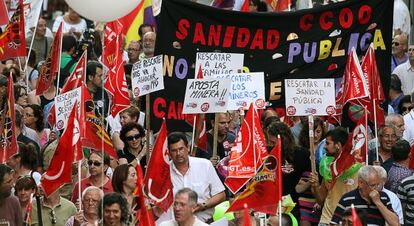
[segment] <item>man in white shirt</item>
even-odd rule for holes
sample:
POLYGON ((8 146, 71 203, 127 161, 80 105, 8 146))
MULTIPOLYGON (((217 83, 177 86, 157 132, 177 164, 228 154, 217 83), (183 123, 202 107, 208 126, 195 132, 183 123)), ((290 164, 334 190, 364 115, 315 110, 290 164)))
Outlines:
POLYGON ((403 0, 394 0, 394 9, 393 24, 393 28, 394 34, 397 34, 402 32, 406 34, 406 35, 410 35, 411 21, 410 13, 408 8, 406 4, 405 4, 403 0))
POLYGON ((414 88, 414 44, 410 44, 408 48, 408 57, 409 57, 408 61, 399 65, 394 69, 393 74, 397 75, 401 81, 402 87, 401 87, 404 94, 405 95, 410 95, 411 92, 414 88))
POLYGON ((183 188, 178 191, 175 196, 175 200, 173 205, 174 215, 174 220, 165 221, 160 224, 160 226, 182 226, 186 225, 199 226, 209 225, 199 220, 199 219, 193 215, 197 207, 197 201, 198 197, 196 192, 188 188, 183 188))
MULTIPOLYGON (((200 158, 189 157, 188 141, 184 133, 180 132, 174 132, 169 134, 168 139, 169 156, 171 160, 170 166, 171 178, 174 194, 175 194, 182 188, 187 187, 196 192, 198 196, 198 200, 194 210, 195 215, 202 221, 205 222, 209 221, 212 217, 214 211, 214 207, 225 200, 225 195, 224 191, 225 189, 216 172, 212 164, 209 160, 200 158)), ((172 219, 172 215, 171 210, 160 217, 159 222, 166 220, 172 219)))
MULTIPOLYGON (((414 144, 414 109, 412 109, 408 114, 404 115, 404 119, 405 129, 403 135, 403 139, 407 140, 410 144, 412 147, 414 144)), ((414 89, 411 93, 411 101, 413 105, 414 103, 414 89)))

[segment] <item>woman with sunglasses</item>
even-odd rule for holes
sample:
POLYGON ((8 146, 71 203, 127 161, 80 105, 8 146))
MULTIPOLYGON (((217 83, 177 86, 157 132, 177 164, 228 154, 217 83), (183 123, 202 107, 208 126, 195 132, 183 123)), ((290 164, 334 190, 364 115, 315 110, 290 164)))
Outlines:
POLYGON ((126 159, 128 163, 134 166, 138 164, 141 165, 143 172, 145 172, 146 162, 146 150, 144 146, 144 142, 143 140, 145 136, 145 131, 142 126, 135 122, 131 122, 124 125, 120 132, 120 139, 125 143, 123 150, 118 150, 117 153, 120 160, 126 159))
POLYGON ((401 100, 399 103, 398 108, 398 113, 402 115, 403 116, 409 113, 413 108, 413 106, 411 102, 411 96, 409 95, 405 95, 401 100))
POLYGON ((134 192, 136 185, 137 178, 137 173, 135 167, 130 164, 122 164, 115 168, 112 179, 112 185, 115 193, 116 192, 122 194, 126 199, 128 203, 129 213, 129 222, 133 222, 133 213, 135 208, 137 204, 136 195, 135 197, 134 192))

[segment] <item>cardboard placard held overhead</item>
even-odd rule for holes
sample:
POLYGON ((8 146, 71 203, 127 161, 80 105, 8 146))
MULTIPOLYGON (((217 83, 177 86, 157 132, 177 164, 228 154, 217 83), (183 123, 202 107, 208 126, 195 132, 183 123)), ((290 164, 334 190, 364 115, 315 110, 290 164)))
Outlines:
POLYGON ((335 84, 334 79, 285 79, 285 89, 286 111, 287 116, 298 116, 317 115, 321 116, 326 115, 331 115, 335 113, 335 84))
POLYGON ((56 122, 56 126, 57 130, 60 130, 66 128, 68 119, 72 109, 75 103, 76 100, 78 104, 78 115, 80 115, 80 111, 81 95, 81 87, 80 87, 73 90, 66 92, 55 97, 55 106, 56 122))
POLYGON ((231 82, 229 79, 188 79, 187 82, 186 90, 183 109, 183 114, 210 113, 223 112, 227 112, 227 107, 229 100, 229 93, 231 82))
POLYGON ((252 73, 242 73, 222 75, 215 75, 216 78, 225 78, 231 80, 231 88, 229 93, 230 97, 229 99, 228 110, 238 110, 242 108, 247 110, 252 102, 255 104, 255 107, 261 109, 265 107, 265 99, 264 76, 264 72, 254 72, 252 73))
POLYGON ((139 60, 138 62, 134 64, 132 69, 131 76, 132 88, 133 94, 135 98, 141 96, 160 90, 164 89, 163 74, 163 62, 162 55, 158 55, 151 58, 139 60))
POLYGON ((196 55, 195 75, 197 75, 201 64, 202 69, 204 78, 212 78, 213 75, 225 74, 229 74, 240 73, 243 67, 244 58, 244 54, 228 53, 204 52, 198 52, 196 55))

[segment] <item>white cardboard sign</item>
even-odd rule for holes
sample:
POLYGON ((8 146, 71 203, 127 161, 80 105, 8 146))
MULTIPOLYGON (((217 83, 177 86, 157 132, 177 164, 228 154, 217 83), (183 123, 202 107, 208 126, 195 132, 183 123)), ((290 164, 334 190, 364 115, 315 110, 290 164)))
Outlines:
POLYGON ((255 72, 253 73, 242 73, 222 75, 215 75, 215 77, 220 79, 225 78, 231 80, 231 88, 229 93, 230 97, 228 106, 228 110, 232 110, 247 109, 250 105, 253 102, 257 108, 261 109, 265 107, 265 97, 264 76, 264 72, 255 72))
POLYGON ((66 92, 55 97, 55 104, 56 124, 56 128, 59 130, 66 128, 68 119, 72 109, 75 103, 76 100, 78 104, 78 115, 80 115, 81 92, 81 87, 80 87, 73 90, 66 92))
POLYGON ((210 113, 223 112, 227 112, 227 107, 229 100, 229 93, 231 82, 229 79, 188 79, 187 82, 186 90, 183 109, 183 114, 210 113))
POLYGON ((197 79, 198 72, 201 64, 202 69, 204 78, 212 78, 213 75, 225 74, 229 74, 240 73, 243 67, 244 58, 244 54, 228 53, 203 52, 198 52, 196 55, 195 76, 197 79))
POLYGON ((285 86, 286 112, 287 116, 295 116, 318 115, 322 116, 325 115, 330 115, 335 113, 335 84, 334 79, 285 79, 285 86))
POLYGON ((158 55, 151 58, 145 59, 140 60, 134 64, 131 72, 132 88, 133 94, 135 98, 141 96, 160 90, 164 89, 163 74, 163 62, 162 55, 158 55))

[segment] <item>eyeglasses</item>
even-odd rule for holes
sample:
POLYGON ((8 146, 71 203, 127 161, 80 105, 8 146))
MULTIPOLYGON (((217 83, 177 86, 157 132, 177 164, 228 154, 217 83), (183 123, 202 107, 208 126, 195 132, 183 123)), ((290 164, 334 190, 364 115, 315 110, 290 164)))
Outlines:
POLYGON ((392 45, 399 46, 401 44, 397 42, 392 42, 392 45))
POLYGON ((141 136, 140 134, 135 134, 137 135, 130 136, 126 136, 126 140, 128 141, 137 140, 142 137, 141 136))
POLYGON ((53 209, 50 213, 51 217, 51 222, 52 224, 56 224, 57 222, 56 215, 54 210, 53 209))
POLYGON ((371 185, 367 183, 369 182, 365 181, 364 181, 367 186, 371 189, 376 190, 378 189, 383 185, 379 184, 371 184, 371 185))
POLYGON ((34 115, 33 114, 25 113, 25 117, 34 117, 34 115))
POLYGON ((411 111, 414 107, 403 107, 400 109, 404 112, 407 111, 411 111))
POLYGON ((96 161, 90 160, 87 162, 89 166, 92 166, 92 164, 97 167, 101 166, 102 164, 103 163, 96 161))

